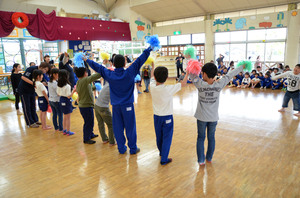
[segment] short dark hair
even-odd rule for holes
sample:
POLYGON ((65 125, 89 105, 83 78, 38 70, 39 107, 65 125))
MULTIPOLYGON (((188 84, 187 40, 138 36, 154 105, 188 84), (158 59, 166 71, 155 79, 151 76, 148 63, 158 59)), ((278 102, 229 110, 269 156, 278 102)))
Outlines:
POLYGON ((78 78, 79 78, 83 77, 86 71, 86 68, 84 67, 74 67, 74 71, 77 77, 78 78))
POLYGON ((119 55, 115 55, 113 59, 113 63, 116 68, 121 68, 125 66, 125 57, 123 55, 117 54, 119 55))
POLYGON ((274 68, 274 72, 275 70, 279 71, 279 69, 278 68, 274 68))
POLYGON ((41 62, 39 66, 37 67, 40 68, 48 68, 47 74, 50 75, 51 69, 51 65, 50 64, 45 62, 41 62))
POLYGON ((300 64, 298 64, 294 67, 300 67, 300 64))
POLYGON ((50 77, 50 82, 53 82, 54 78, 53 76, 54 74, 58 74, 59 73, 59 69, 55 68, 53 68, 52 70, 51 68, 50 77))
POLYGON ((50 56, 49 55, 45 55, 44 58, 45 61, 45 58, 49 57, 50 59, 50 56))
POLYGON ((269 77, 270 77, 270 73, 267 72, 265 75, 269 77))
POLYGON ((251 72, 256 72, 256 71, 255 69, 250 72, 253 73, 251 72))
POLYGON ((250 76, 249 72, 247 72, 244 74, 250 76))
POLYGON ((163 66, 158 66, 160 67, 156 67, 154 71, 154 76, 157 82, 162 83, 163 83, 167 80, 168 76, 168 70, 167 68, 163 66))
POLYGON ((217 66, 213 63, 206 63, 202 68, 202 72, 205 73, 206 73, 207 77, 210 78, 214 78, 216 75, 218 71, 217 66))
POLYGON ((29 65, 31 67, 33 63, 35 66, 35 62, 30 62, 29 65))
POLYGON ((230 64, 230 66, 233 66, 234 65, 234 61, 231 61, 230 64))
POLYGON ((257 68, 261 68, 261 66, 257 66, 257 68))

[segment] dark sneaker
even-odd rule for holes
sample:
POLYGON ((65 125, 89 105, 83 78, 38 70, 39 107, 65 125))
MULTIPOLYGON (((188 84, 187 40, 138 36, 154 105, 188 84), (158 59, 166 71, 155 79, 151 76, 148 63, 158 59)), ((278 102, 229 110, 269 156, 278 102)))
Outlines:
POLYGON ((172 158, 168 158, 167 162, 160 162, 161 165, 166 165, 171 162, 172 162, 172 158))
POLYGON ((140 148, 137 148, 135 152, 133 153, 129 153, 132 155, 136 154, 140 152, 140 148))
POLYGON ((95 134, 92 138, 91 136, 91 139, 98 137, 100 135, 95 134))
POLYGON ((84 144, 95 144, 97 142, 93 140, 87 140, 89 141, 84 141, 84 144))

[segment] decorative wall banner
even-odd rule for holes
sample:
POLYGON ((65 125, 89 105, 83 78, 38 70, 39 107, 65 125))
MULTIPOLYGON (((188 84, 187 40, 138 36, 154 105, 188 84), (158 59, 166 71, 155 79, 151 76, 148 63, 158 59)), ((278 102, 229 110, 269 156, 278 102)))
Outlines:
MULTIPOLYGON (((57 40, 101 40, 124 41, 131 41, 131 36, 129 23, 120 22, 104 21, 97 20, 83 19, 64 17, 57 17, 55 11, 52 11, 49 15, 45 14, 39 9, 37 9, 36 14, 26 14, 29 20, 29 23, 27 27, 28 32, 34 37, 50 41, 57 40)), ((0 11, 0 37, 6 37, 12 32, 15 27, 11 19, 14 12, 10 12, 0 11)))

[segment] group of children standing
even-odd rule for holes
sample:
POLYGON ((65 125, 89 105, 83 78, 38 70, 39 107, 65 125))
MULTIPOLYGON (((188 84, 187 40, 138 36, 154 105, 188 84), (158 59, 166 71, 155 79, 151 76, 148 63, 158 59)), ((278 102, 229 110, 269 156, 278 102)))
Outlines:
MULTIPOLYGON (((39 125, 35 111, 35 100, 34 89, 38 96, 39 106, 41 111, 40 118, 43 129, 51 129, 46 124, 46 118, 45 114, 49 103, 53 112, 53 124, 55 129, 67 135, 73 135, 74 133, 70 131, 70 117, 73 110, 71 100, 72 95, 77 91, 79 104, 79 109, 84 121, 83 132, 83 142, 87 144, 93 144, 96 142, 92 139, 99 136, 93 133, 94 121, 94 108, 98 124, 99 129, 103 143, 110 143, 113 147, 116 138, 119 154, 124 154, 127 150, 126 141, 132 155, 141 151, 137 144, 137 138, 135 112, 133 103, 134 99, 133 95, 136 77, 140 72, 142 66, 150 55, 152 48, 150 47, 127 68, 125 68, 125 58, 121 55, 115 55, 113 61, 113 65, 115 69, 108 68, 84 57, 84 61, 97 73, 89 76, 85 67, 75 67, 74 70, 78 80, 74 89, 69 81, 69 72, 65 69, 60 70, 53 68, 50 73, 50 81, 48 82, 49 98, 48 97, 48 92, 43 81, 43 75, 49 71, 49 66, 43 63, 38 67, 29 67, 21 78, 18 88, 18 92, 21 96, 23 109, 27 125, 34 128, 39 125), (101 77, 104 79, 104 85, 95 104, 91 83, 101 77), (105 132, 104 122, 109 128, 108 137, 105 132), (112 116, 109 108, 109 101, 111 102, 112 108, 112 116), (23 91, 29 89, 29 93, 23 91), (125 129, 126 138, 124 134, 125 129)), ((217 123, 219 119, 218 113, 220 92, 223 88, 240 75, 241 77, 244 66, 234 69, 232 64, 228 73, 223 69, 222 78, 216 79, 218 73, 218 69, 216 65, 212 63, 207 63, 202 68, 201 79, 193 79, 192 82, 197 89, 198 93, 198 99, 197 108, 194 116, 197 120, 197 128, 198 134, 196 146, 197 150, 198 162, 200 166, 205 165, 205 161, 211 164, 215 148, 215 134, 217 123), (204 142, 207 134, 208 140, 208 147, 205 155, 204 142)), ((173 95, 177 93, 187 82, 189 74, 187 70, 185 76, 181 83, 173 85, 166 85, 164 84, 168 77, 168 69, 164 67, 156 67, 152 63, 151 74, 147 73, 150 78, 150 91, 152 98, 154 126, 156 135, 156 143, 161 157, 160 164, 165 165, 173 161, 169 157, 169 153, 174 129, 173 112, 173 95)), ((275 76, 270 80, 286 77, 288 82, 288 90, 285 96, 282 111, 287 107, 288 102, 292 97, 294 104, 294 110, 300 111, 299 99, 300 65, 296 65, 294 72, 287 72, 281 75, 275 76)), ((259 79, 259 75, 253 71, 253 78, 247 73, 239 85, 245 85, 250 81, 254 88, 259 81, 254 79, 259 79)), ((300 112, 296 115, 300 116, 300 112)))

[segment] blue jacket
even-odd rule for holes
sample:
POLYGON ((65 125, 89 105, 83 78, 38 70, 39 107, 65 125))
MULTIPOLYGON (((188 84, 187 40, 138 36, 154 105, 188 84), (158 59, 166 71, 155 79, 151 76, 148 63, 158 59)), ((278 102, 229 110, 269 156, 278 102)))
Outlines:
POLYGON ((145 62, 149 56, 152 49, 149 47, 148 49, 144 50, 144 51, 134 62, 130 67, 126 69, 122 68, 117 68, 113 71, 111 71, 107 69, 103 66, 91 60, 87 60, 87 62, 92 69, 97 72, 100 73, 104 80, 105 79, 110 84, 110 88, 111 104, 114 105, 120 105, 131 104, 134 102, 134 98, 133 94, 135 85, 134 82, 136 75, 140 73, 139 72, 141 67, 145 62))

